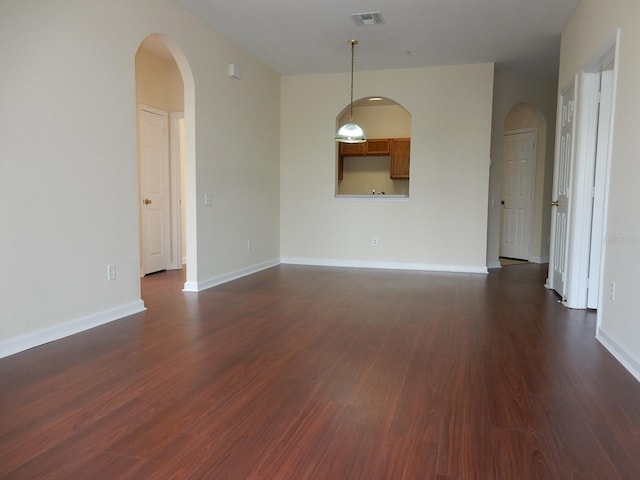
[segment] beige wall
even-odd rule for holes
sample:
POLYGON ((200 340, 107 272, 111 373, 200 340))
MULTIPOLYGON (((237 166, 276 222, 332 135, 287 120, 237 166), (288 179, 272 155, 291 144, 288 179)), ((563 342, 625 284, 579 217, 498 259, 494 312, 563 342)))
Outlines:
POLYGON ((135 68, 136 82, 136 99, 138 103, 152 106, 170 112, 184 112, 184 87, 181 75, 177 65, 174 60, 168 60, 157 55, 148 49, 141 47, 136 54, 136 64, 135 68))
POLYGON ((516 104, 508 113, 504 122, 504 132, 522 129, 533 128, 537 128, 540 122, 540 120, 536 114, 535 110, 529 104, 516 104))
POLYGON ((185 80, 188 179, 192 184, 189 197, 190 255, 197 254, 197 261, 189 261, 188 276, 197 284, 211 282, 279 259, 279 131, 280 77, 244 51, 234 46, 196 17, 169 0, 60 0, 52 3, 33 0, 5 0, 0 3, 0 44, 12 47, 0 49, 0 62, 3 67, 0 92, 0 143, 3 147, 3 159, 0 165, 0 225, 0 251, 6 253, 0 289, 0 355, 68 334, 140 309, 136 155, 135 54, 144 38, 155 31, 167 35, 181 55, 180 68, 190 69, 191 81, 185 80), (227 76, 227 64, 238 63, 244 72, 240 81, 227 76), (116 264, 117 280, 107 282, 106 265, 116 264), (202 201, 205 192, 213 194, 213 207, 203 207, 202 201), (247 239, 253 240, 253 249, 247 251, 247 239))
POLYGON ((584 65, 598 53, 602 45, 620 29, 619 53, 616 61, 618 74, 615 90, 609 183, 609 192, 606 219, 604 274, 602 288, 605 293, 599 311, 599 338, 640 377, 640 324, 637 313, 640 309, 640 297, 637 293, 638 275, 640 268, 640 203, 638 199, 638 180, 640 176, 640 160, 638 145, 638 134, 640 123, 640 57, 637 52, 640 41, 640 2, 633 0, 582 0, 563 32, 562 38, 559 87, 563 88, 579 73, 584 65), (614 302, 609 297, 608 292, 612 281, 616 284, 614 302))
POLYGON ((487 207, 493 64, 479 64, 433 68, 362 72, 356 74, 355 87, 358 97, 381 96, 395 100, 411 112, 411 198, 405 201, 396 202, 378 198, 350 201, 335 198, 335 136, 336 114, 344 108, 344 93, 349 84, 347 74, 288 76, 282 78, 281 129, 283 133, 281 137, 281 253, 286 261, 339 264, 358 262, 367 265, 401 265, 405 267, 482 271, 486 269, 487 207), (379 246, 372 247, 370 241, 371 236, 379 236, 379 246))
MULTIPOLYGON (((536 113, 538 134, 537 149, 537 159, 534 183, 534 207, 530 245, 530 260, 537 262, 547 262, 549 254, 550 214, 551 189, 552 185, 555 135, 555 122, 557 102, 557 79, 546 79, 526 78, 499 72, 495 76, 493 104, 493 117, 491 139, 491 166, 489 196, 489 208, 487 242, 487 266, 492 267, 499 267, 499 253, 502 187, 502 162, 505 121, 511 109, 529 108, 536 113)), ((532 122, 533 118, 526 120, 532 122)))
POLYGON ((403 179, 390 179, 390 157, 388 156, 345 157, 343 163, 343 179, 338 181, 338 194, 357 195, 371 195, 374 190, 377 195, 381 193, 395 195, 405 195, 409 194, 409 180, 403 179))
MULTIPOLYGON (((375 106, 375 101, 373 106, 355 107, 353 109, 354 122, 363 127, 368 138, 406 138, 411 136, 411 114, 406 109, 399 105, 387 105, 375 106)), ((349 117, 348 108, 339 119, 336 124, 336 128, 348 121, 349 117)))

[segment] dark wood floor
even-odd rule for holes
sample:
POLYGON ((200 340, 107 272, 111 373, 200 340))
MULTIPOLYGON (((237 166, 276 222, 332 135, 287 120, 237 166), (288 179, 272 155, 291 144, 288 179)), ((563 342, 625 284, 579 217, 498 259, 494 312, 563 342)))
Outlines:
POLYGON ((518 265, 479 275, 282 266, 196 294, 181 292, 182 274, 174 271, 144 278, 142 294, 149 311, 0 360, 0 479, 177 479, 264 480, 421 479, 435 480, 510 479, 640 479, 640 385, 595 341, 595 313, 565 309, 543 286, 546 270, 539 265, 518 265))

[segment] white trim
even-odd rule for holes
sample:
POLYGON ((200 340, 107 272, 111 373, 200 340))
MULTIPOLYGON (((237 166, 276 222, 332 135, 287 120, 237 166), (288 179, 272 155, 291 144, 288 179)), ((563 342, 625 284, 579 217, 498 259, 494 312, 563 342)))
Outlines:
POLYGON ((565 293, 566 303, 569 308, 584 309, 587 304, 588 270, 590 251, 591 225, 593 199, 592 195, 593 187, 593 175, 595 167, 595 151, 598 121, 598 96, 600 80, 599 75, 582 72, 580 79, 580 88, 577 99, 579 105, 577 115, 577 128, 574 170, 571 186, 571 203, 572 213, 570 223, 570 235, 567 252, 568 261, 565 293))
MULTIPOLYGON (((617 94, 620 42, 621 31, 619 27, 615 33, 615 40, 613 80, 610 117, 608 150, 606 158, 607 162, 605 176, 603 215, 603 236, 607 236, 608 215, 609 209, 610 187, 611 161, 612 155, 614 126, 617 94)), ((604 282, 604 276, 607 248, 606 242, 603 242, 601 253, 600 268, 600 284, 598 304, 599 306, 603 305, 603 299, 605 294, 603 286, 604 282)), ((599 329, 602 323, 602 309, 597 309, 597 328, 599 329)))
MULTIPOLYGON (((575 175, 572 180, 570 235, 568 247, 568 257, 566 291, 566 303, 569 308, 584 309, 588 307, 589 268, 591 253, 591 244, 593 232, 598 240, 604 237, 604 222, 600 226, 600 231, 594 232, 593 219, 594 201, 599 202, 599 209, 607 205, 608 189, 606 185, 598 192, 598 196, 594 199, 594 188, 596 164, 596 149, 598 137, 598 124, 600 112, 599 98, 600 96, 601 70, 616 60, 619 30, 615 32, 583 68, 580 75, 580 88, 577 99, 579 103, 577 108, 576 153, 575 175)), ((614 64, 614 83, 611 92, 611 106, 610 117, 611 123, 614 116, 615 88, 617 65, 614 64)), ((610 157, 610 146, 607 146, 607 155, 601 160, 606 162, 604 169, 609 170, 610 157)), ((607 127, 610 138, 613 133, 613 123, 607 127)), ((595 273, 599 277, 597 283, 601 285, 602 270, 595 273)))
POLYGON ((528 261, 531 263, 541 264, 545 264, 549 263, 549 257, 541 257, 533 256, 528 259, 528 261))
POLYGON ((615 32, 601 45, 599 49, 585 65, 584 64, 582 71, 590 73, 595 73, 608 66, 613 62, 618 63, 617 55, 620 33, 620 28, 617 28, 615 32))
POLYGON ((16 337, 0 342, 0 358, 15 354, 25 350, 69 336, 146 310, 142 299, 123 305, 99 312, 77 319, 31 333, 16 337))
POLYGON ((463 273, 488 274, 487 266, 481 266, 452 265, 440 264, 431 264, 400 262, 367 261, 357 260, 335 259, 304 258, 298 257, 282 257, 281 263, 286 264, 320 266, 342 267, 363 268, 387 269, 404 270, 412 270, 436 272, 463 273))
POLYGON ((500 261, 490 261, 487 266, 488 269, 497 269, 502 268, 500 261))
POLYGON ((603 249, 605 225, 603 221, 605 216, 605 196, 607 195, 606 180, 607 168, 610 161, 610 128, 612 120, 613 87, 614 73, 610 70, 603 70, 600 74, 600 107, 598 118, 597 138, 595 155, 592 218, 592 225, 590 235, 590 244, 588 272, 587 308, 598 309, 601 304, 600 293, 602 278, 601 262, 603 249))
POLYGON ((273 259, 268 261, 221 275, 199 282, 185 282, 183 289, 184 292, 199 292, 236 279, 279 265, 281 260, 277 259, 273 259))
POLYGON ((170 236, 171 240, 170 255, 168 266, 169 269, 181 269, 185 261, 181 254, 181 223, 180 200, 180 161, 179 120, 184 120, 184 112, 169 112, 169 119, 170 166, 170 205, 171 219, 170 236))
POLYGON ((637 360, 623 348, 619 345, 607 334, 603 331, 601 327, 598 327, 596 335, 596 339, 621 363, 624 368, 636 378, 636 380, 640 381, 640 362, 637 360))

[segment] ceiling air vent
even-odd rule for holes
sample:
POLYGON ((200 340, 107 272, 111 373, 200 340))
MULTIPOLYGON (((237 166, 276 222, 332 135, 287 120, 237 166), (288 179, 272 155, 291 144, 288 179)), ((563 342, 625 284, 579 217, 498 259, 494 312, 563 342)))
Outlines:
POLYGON ((354 21, 357 26, 367 26, 383 24, 384 20, 380 12, 373 12, 369 13, 363 13, 355 14, 351 15, 354 21))

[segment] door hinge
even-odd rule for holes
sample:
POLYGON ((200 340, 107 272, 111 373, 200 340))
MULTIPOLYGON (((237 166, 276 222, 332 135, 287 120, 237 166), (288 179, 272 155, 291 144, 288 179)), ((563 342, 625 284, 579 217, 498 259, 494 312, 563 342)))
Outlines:
POLYGON ((596 96, 596 100, 599 105, 601 102, 601 98, 602 94, 601 91, 598 91, 596 96))

